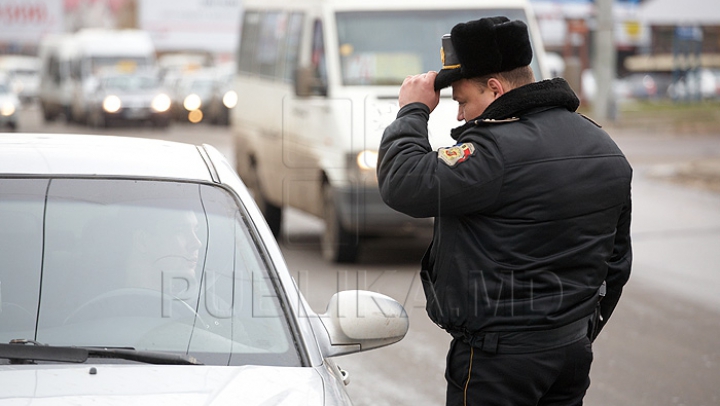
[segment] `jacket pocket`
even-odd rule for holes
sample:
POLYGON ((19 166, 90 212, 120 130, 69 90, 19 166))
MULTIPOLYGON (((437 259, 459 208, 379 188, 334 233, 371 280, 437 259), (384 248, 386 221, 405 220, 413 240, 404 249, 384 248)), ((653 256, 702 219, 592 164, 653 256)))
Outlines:
POLYGON ((440 324, 443 321, 442 312, 435 288, 436 274, 434 268, 434 259, 431 254, 433 244, 431 243, 424 255, 421 262, 421 268, 420 275, 426 299, 426 308, 428 315, 436 324, 440 324))

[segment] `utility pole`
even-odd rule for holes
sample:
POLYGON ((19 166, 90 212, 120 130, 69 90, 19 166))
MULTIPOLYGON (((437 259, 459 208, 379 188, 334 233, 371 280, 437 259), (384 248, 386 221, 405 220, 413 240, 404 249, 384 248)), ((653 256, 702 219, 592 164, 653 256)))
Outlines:
POLYGON ((614 42, 613 0, 595 0, 596 12, 596 21, 597 23, 594 40, 594 47, 593 70, 597 86, 596 96, 593 104, 594 118, 601 122, 614 121, 616 114, 616 109, 613 88, 616 75, 616 52, 614 42))

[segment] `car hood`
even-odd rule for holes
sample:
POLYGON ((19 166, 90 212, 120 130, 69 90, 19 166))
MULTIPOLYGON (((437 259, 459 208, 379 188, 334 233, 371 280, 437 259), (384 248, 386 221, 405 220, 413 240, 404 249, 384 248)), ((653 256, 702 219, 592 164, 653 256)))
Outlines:
POLYGON ((106 91, 104 96, 113 95, 119 97, 123 101, 150 101, 156 96, 164 92, 158 90, 148 89, 146 90, 140 90, 123 92, 119 91, 106 91))
POLYGON ((216 366, 84 365, 0 365, 0 405, 33 404, 71 405, 135 405, 139 404, 168 405, 323 405, 323 383, 319 372, 312 368, 269 367, 249 366, 240 367, 216 366))

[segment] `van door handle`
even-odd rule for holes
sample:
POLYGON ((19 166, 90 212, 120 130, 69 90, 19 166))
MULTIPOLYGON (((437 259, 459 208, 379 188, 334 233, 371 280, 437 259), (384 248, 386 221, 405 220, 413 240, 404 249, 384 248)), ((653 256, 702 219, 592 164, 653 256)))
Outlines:
POLYGON ((279 134, 276 132, 269 130, 261 130, 260 133, 261 136, 265 138, 279 138, 279 134))

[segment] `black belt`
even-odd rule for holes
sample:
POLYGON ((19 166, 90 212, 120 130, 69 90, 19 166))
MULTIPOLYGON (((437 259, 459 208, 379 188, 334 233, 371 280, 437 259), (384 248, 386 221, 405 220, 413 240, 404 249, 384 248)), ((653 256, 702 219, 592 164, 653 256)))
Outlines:
POLYGON ((556 348, 574 343, 587 336, 589 323, 589 318, 583 318, 579 320, 558 328, 546 330, 510 332, 487 332, 475 334, 453 334, 454 338, 461 339, 468 344, 485 352, 496 354, 516 354, 534 352, 556 348))

